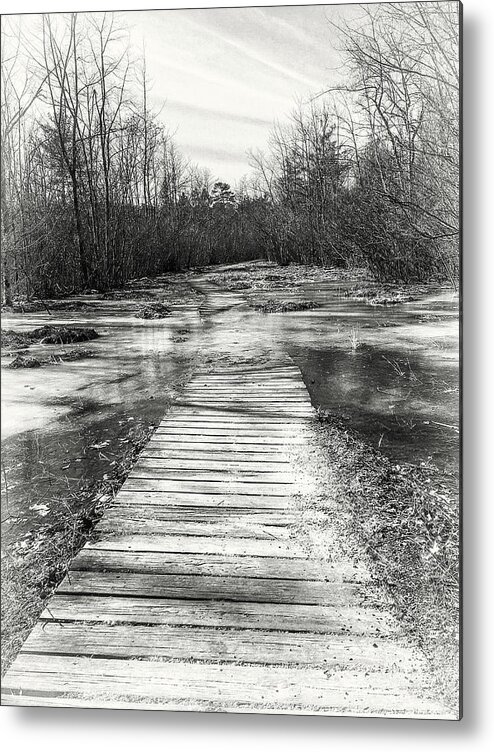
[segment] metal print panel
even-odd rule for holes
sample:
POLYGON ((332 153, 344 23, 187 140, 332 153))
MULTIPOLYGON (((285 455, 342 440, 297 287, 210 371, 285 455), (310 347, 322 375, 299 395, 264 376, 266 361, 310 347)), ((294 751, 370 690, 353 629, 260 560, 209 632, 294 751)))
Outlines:
POLYGON ((2 21, 2 224, 2 703, 11 705, 459 719, 459 515, 460 3, 430 2, 3 16, 2 21))

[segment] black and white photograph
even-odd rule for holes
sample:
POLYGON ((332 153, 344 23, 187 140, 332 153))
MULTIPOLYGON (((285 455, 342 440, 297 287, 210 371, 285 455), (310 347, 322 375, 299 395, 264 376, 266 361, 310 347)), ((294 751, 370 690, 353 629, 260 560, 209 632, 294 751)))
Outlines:
POLYGON ((3 13, 1 20, 1 430, 1 631, 2 704, 9 706, 459 721, 461 717, 461 480, 462 142, 462 4, 453 0, 107 11, 103 0, 90 11, 3 13))

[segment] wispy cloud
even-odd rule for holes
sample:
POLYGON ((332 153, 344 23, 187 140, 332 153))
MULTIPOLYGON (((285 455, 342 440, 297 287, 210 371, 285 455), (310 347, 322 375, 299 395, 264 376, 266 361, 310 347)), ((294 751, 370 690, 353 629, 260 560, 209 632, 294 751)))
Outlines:
POLYGON ((272 126, 272 120, 265 118, 252 116, 248 114, 244 114, 230 111, 205 107, 175 100, 167 102, 167 111, 177 111, 183 116, 196 118, 199 120, 213 120, 223 122, 227 121, 268 128, 272 126))
POLYGON ((183 150, 202 163, 213 160, 212 170, 222 170, 222 178, 231 182, 249 170, 247 149, 265 148, 273 122, 282 121, 288 116, 297 100, 303 100, 327 87, 329 69, 340 62, 339 54, 331 50, 332 31, 325 17, 335 11, 332 6, 274 6, 260 8, 212 9, 136 12, 122 15, 132 25, 131 36, 138 52, 145 46, 148 72, 154 83, 150 96, 157 108, 164 104, 163 116, 183 150))
MULTIPOLYGON (((261 65, 285 77, 302 84, 307 87, 316 89, 321 83, 300 73, 295 69, 279 63, 276 59, 276 51, 271 51, 271 55, 261 52, 253 46, 250 46, 244 42, 219 32, 204 24, 197 24, 201 31, 210 35, 225 45, 231 47, 240 52, 245 59, 247 65, 249 60, 261 65)), ((195 24, 194 20, 190 20, 190 23, 195 24)))

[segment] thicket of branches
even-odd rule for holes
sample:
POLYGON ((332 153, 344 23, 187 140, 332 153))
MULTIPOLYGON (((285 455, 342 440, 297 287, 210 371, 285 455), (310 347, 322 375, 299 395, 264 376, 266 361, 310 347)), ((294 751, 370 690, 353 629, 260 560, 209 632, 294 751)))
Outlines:
POLYGON ((144 61, 130 63, 112 14, 79 16, 74 13, 53 25, 49 15, 43 17, 42 48, 25 75, 24 84, 19 86, 19 48, 22 40, 9 39, 10 56, 2 61, 3 89, 5 106, 2 112, 2 226, 4 300, 9 301, 13 294, 48 296, 79 289, 108 289, 138 275, 150 275, 193 265, 248 258, 259 254, 252 236, 250 215, 258 201, 245 195, 236 197, 227 184, 213 181, 209 172, 189 165, 179 153, 157 114, 148 107, 148 84, 144 61))
POLYGON ((38 51, 22 55, 24 41, 18 31, 4 23, 2 53, 2 168, 1 179, 3 299, 9 304, 13 295, 50 296, 83 289, 108 289, 133 277, 204 264, 266 256, 285 264, 291 261, 342 266, 365 263, 379 278, 409 281, 438 277, 455 280, 458 273, 459 201, 459 117, 458 4, 441 2, 363 6, 363 19, 351 27, 337 29, 346 60, 344 82, 297 111, 288 125, 275 127, 268 155, 253 154, 254 177, 248 188, 234 193, 227 184, 213 180, 209 172, 192 167, 179 153, 157 113, 148 104, 148 81, 144 61, 131 61, 112 14, 43 16, 38 51))
POLYGON ((253 155, 258 191, 270 199, 262 229, 268 253, 283 264, 293 260, 319 264, 348 265, 356 262, 366 264, 378 278, 404 281, 427 280, 435 277, 455 281, 458 275, 459 213, 459 8, 456 2, 363 5, 361 21, 333 30, 339 37, 344 59, 344 81, 294 114, 290 124, 273 130, 270 153, 253 155))

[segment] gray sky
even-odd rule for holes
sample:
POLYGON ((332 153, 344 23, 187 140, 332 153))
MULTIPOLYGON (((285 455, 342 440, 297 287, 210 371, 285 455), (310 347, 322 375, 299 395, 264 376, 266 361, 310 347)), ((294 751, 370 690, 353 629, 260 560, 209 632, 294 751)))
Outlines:
POLYGON ((250 171, 246 151, 265 147, 273 121, 287 116, 299 98, 306 99, 312 94, 323 90, 338 75, 330 69, 340 65, 338 54, 333 48, 335 37, 327 19, 336 20, 359 12, 357 6, 292 6, 288 7, 151 11, 121 13, 120 18, 130 29, 132 45, 138 50, 145 49, 148 75, 152 82, 151 101, 157 109, 165 103, 161 117, 173 133, 180 150, 194 162, 211 169, 215 177, 234 183, 250 171))

